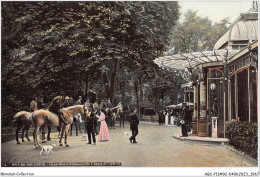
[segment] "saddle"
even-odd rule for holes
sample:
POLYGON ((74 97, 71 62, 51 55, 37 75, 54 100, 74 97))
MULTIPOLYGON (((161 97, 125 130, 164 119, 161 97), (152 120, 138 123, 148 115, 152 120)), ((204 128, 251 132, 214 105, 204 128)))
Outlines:
POLYGON ((67 114, 68 116, 73 118, 73 115, 68 112, 67 112, 63 110, 60 111, 63 113, 63 117, 65 117, 67 114))

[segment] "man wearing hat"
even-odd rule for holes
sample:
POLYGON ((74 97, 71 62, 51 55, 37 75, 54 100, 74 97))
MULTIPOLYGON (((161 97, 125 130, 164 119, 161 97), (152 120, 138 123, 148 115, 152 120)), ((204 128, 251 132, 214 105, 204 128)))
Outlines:
POLYGON ((33 99, 30 103, 30 112, 34 112, 34 111, 38 110, 37 103, 37 98, 38 97, 34 96, 34 101, 33 99))
POLYGON ((63 103, 64 108, 66 108, 70 106, 69 97, 67 96, 66 95, 65 100, 64 105, 63 103))
POLYGON ((63 113, 61 112, 61 108, 62 96, 56 96, 52 101, 50 105, 49 104, 48 109, 49 111, 54 113, 57 114, 60 120, 60 122, 62 122, 66 125, 70 123, 66 122, 65 121, 63 117, 63 113))
POLYGON ((82 96, 79 96, 78 100, 75 102, 75 105, 81 105, 82 103, 82 96))
POLYGON ((137 109, 135 108, 133 108, 132 111, 129 116, 130 126, 131 131, 132 129, 132 135, 129 139, 131 143, 137 143, 136 138, 136 137, 138 133, 139 117, 138 119, 137 113, 137 109))

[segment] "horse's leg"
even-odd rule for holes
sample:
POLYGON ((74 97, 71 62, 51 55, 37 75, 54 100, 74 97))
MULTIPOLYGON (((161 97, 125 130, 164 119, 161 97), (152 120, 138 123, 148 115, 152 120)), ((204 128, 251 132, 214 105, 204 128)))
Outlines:
POLYGON ((67 137, 69 129, 69 125, 68 124, 65 128, 64 126, 65 131, 65 135, 64 142, 67 148, 68 147, 70 146, 67 144, 67 137))
POLYGON ((60 142, 59 140, 60 146, 64 146, 62 144, 62 140, 64 133, 65 126, 62 125, 61 131, 60 142))
POLYGON ((123 127, 124 129, 124 124, 125 118, 124 116, 122 117, 123 121, 123 127))
POLYGON ((42 134, 41 141, 42 139, 42 143, 46 143, 46 142, 45 138, 46 140, 45 136, 46 130, 46 126, 44 125, 42 126, 41 126, 40 130, 42 134))
POLYGON ((28 136, 28 132, 31 125, 27 125, 26 128, 26 137, 29 142, 30 140, 28 136))
POLYGON ((78 125, 79 127, 78 122, 75 122, 76 132, 76 136, 78 136, 78 125))
POLYGON ((51 141, 50 135, 51 131, 51 128, 53 127, 49 126, 48 125, 48 130, 47 141, 51 141))
POLYGON ((22 142, 26 142, 24 140, 24 133, 26 129, 26 126, 24 126, 22 130, 22 142))
POLYGON ((115 130, 115 126, 116 116, 114 116, 113 121, 113 127, 115 130))
POLYGON ((58 134, 58 138, 60 138, 61 129, 59 125, 57 128, 58 134))
POLYGON ((79 120, 78 124, 79 132, 82 133, 81 128, 81 122, 79 120))
POLYGON ((73 127, 72 129, 74 123, 75 122, 73 122, 70 127, 70 136, 72 136, 72 131, 73 127))
POLYGON ((37 132, 38 132, 40 127, 39 126, 35 126, 34 133, 33 131, 34 144, 36 147, 37 149, 39 146, 39 144, 37 136, 37 132))
POLYGON ((19 137, 19 132, 22 128, 22 125, 20 124, 18 124, 16 131, 16 138, 17 144, 22 144, 19 142, 19 138, 18 135, 19 137))

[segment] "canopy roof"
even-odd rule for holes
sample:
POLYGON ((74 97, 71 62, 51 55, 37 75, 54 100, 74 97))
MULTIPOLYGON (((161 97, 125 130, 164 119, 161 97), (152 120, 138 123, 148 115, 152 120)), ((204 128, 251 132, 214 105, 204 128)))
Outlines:
POLYGON ((219 50, 209 51, 197 52, 181 54, 177 54, 169 56, 165 56, 161 57, 155 59, 154 62, 159 65, 159 67, 165 68, 178 69, 185 70, 183 69, 194 67, 200 64, 203 64, 213 62, 222 62, 231 56, 238 52, 238 50, 230 50, 224 49, 226 50, 219 50))
POLYGON ((154 108, 155 107, 154 104, 149 101, 149 100, 146 99, 140 102, 140 107, 150 108, 154 108))

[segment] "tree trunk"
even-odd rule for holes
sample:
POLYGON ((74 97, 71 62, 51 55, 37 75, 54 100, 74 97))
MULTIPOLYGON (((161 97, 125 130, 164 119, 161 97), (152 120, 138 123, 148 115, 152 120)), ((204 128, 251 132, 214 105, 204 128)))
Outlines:
POLYGON ((107 72, 106 70, 103 76, 104 80, 104 84, 105 90, 106 98, 109 98, 110 87, 109 86, 109 81, 108 77, 107 72))
POLYGON ((125 87, 121 88, 121 94, 122 98, 121 101, 124 108, 125 106, 125 87))
POLYGON ((138 79, 135 79, 134 82, 134 87, 136 98, 136 104, 138 116, 140 117, 139 102, 139 96, 138 87, 139 83, 138 85, 138 79))
POLYGON ((87 100, 88 94, 88 89, 89 83, 88 74, 86 79, 85 86, 85 97, 87 100))
POLYGON ((119 60, 115 58, 113 58, 114 63, 114 67, 113 69, 111 82, 110 95, 109 95, 111 103, 114 104, 114 95, 115 85, 117 73, 119 60))

